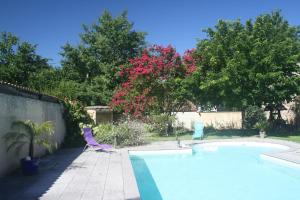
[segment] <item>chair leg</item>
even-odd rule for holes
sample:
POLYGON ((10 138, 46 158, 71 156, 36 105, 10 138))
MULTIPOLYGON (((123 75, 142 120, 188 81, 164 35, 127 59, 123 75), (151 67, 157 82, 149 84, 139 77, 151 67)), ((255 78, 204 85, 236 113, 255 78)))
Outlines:
POLYGON ((84 152, 88 147, 88 145, 86 144, 83 150, 84 152))

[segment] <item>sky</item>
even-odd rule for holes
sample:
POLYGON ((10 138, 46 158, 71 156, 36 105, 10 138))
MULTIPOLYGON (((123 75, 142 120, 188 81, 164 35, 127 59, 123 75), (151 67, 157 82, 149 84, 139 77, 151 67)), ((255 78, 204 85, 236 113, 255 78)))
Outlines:
POLYGON ((291 25, 300 25, 300 0, 189 0, 0 0, 0 32, 5 31, 10 32, 19 37, 22 41, 26 41, 37 45, 37 53, 51 60, 48 62, 54 66, 59 67, 62 58, 59 53, 63 50, 60 48, 68 42, 76 46, 80 41, 79 34, 83 32, 82 24, 90 25, 95 22, 104 10, 108 10, 115 17, 127 9, 129 21, 134 23, 134 30, 147 32, 146 40, 150 44, 168 45, 170 44, 176 48, 179 53, 183 54, 185 50, 195 48, 198 39, 203 39, 206 35, 202 30, 214 26, 219 19, 230 20, 240 19, 243 22, 248 19, 255 19, 259 14, 269 13, 273 10, 281 10, 284 17, 288 20, 291 25))

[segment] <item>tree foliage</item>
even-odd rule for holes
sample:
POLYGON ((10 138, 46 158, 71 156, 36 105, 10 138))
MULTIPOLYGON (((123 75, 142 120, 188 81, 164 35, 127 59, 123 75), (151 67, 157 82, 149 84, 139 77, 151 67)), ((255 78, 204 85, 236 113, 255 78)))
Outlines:
POLYGON ((36 54, 36 45, 32 45, 26 42, 20 42, 18 38, 10 33, 2 32, 0 35, 0 80, 25 86, 31 86, 35 87, 37 84, 33 84, 32 80, 35 79, 36 75, 43 70, 48 70, 51 68, 48 64, 48 59, 43 58, 39 55, 36 54))
POLYGON ((267 121, 264 111, 264 110, 259 107, 255 106, 248 106, 245 111, 245 118, 243 122, 241 123, 244 123, 245 128, 249 129, 253 129, 257 123, 267 121))
POLYGON ((197 46, 197 50, 194 56, 198 67, 197 76, 193 78, 196 84, 197 98, 201 103, 205 103, 209 102, 215 105, 225 104, 227 107, 243 109, 248 105, 255 105, 280 104, 286 101, 291 101, 294 95, 299 93, 299 85, 300 81, 299 72, 300 52, 299 39, 299 28, 290 25, 281 15, 279 11, 258 16, 254 22, 248 20, 244 25, 239 21, 226 21, 220 20, 215 27, 207 29, 207 38, 198 42, 197 46))
MULTIPOLYGON (((133 24, 128 21, 126 12, 124 12, 119 16, 113 18, 109 12, 105 11, 95 24, 88 26, 84 25, 84 32, 80 35, 81 43, 77 46, 71 46, 70 44, 66 44, 63 48, 62 57, 63 55, 62 68, 62 73, 65 80, 74 81, 79 84, 83 84, 85 88, 84 93, 88 94, 86 98, 80 99, 86 104, 106 104, 110 101, 112 92, 118 85, 120 81, 118 79, 115 75, 119 70, 119 66, 127 63, 128 60, 138 55, 144 47, 145 43, 145 33, 133 30, 133 24)), ((75 83, 73 87, 77 87, 75 83)))
POLYGON ((89 115, 80 102, 66 98, 62 103, 63 103, 64 109, 63 116, 66 126, 66 133, 67 133, 64 140, 64 145, 68 147, 72 146, 72 147, 84 144, 84 141, 82 136, 81 133, 80 123, 87 124, 93 124, 93 121, 89 115))

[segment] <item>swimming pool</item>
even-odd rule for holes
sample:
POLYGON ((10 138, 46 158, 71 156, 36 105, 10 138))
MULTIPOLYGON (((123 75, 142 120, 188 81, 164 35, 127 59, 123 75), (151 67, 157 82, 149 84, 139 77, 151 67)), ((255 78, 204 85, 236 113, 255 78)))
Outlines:
POLYGON ((259 143, 209 143, 193 146, 192 150, 176 151, 130 151, 130 157, 142 200, 194 200, 198 199, 203 200, 300 200, 300 169, 289 167, 263 159, 260 155, 267 152, 278 151, 285 148, 284 146, 259 143))

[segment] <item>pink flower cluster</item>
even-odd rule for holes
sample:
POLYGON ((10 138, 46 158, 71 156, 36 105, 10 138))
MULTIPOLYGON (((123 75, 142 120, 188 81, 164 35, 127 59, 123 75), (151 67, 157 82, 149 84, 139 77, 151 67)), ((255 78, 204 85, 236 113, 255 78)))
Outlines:
POLYGON ((196 69, 195 62, 192 56, 194 50, 187 51, 184 55, 182 60, 180 56, 172 46, 165 47, 154 45, 149 48, 144 50, 141 55, 130 60, 129 61, 129 67, 120 66, 120 73, 118 74, 124 81, 118 91, 114 95, 112 99, 111 106, 114 108, 121 108, 126 113, 132 114, 135 117, 142 117, 146 109, 154 104, 156 99, 153 91, 157 85, 158 81, 166 81, 171 78, 179 76, 183 78, 193 73, 196 69))

